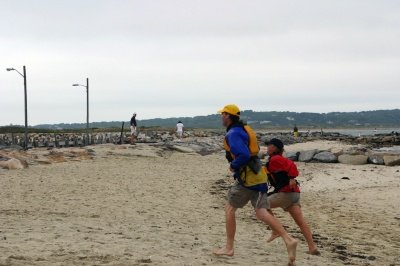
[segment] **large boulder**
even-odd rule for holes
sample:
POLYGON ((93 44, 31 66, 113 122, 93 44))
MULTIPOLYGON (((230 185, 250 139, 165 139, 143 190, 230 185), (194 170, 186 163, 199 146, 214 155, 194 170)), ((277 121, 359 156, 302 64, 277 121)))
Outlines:
POLYGON ((381 140, 381 142, 385 143, 386 142, 392 142, 393 141, 393 137, 391 136, 385 136, 387 137, 383 137, 381 140))
POLYGON ((310 162, 313 158, 318 152, 318 150, 309 150, 307 151, 301 151, 299 155, 298 161, 303 162, 310 162))
POLYGON ((330 152, 326 151, 316 154, 313 158, 314 160, 325 163, 336 163, 338 160, 337 156, 334 154, 330 152))
POLYGON ((171 139, 173 138, 167 133, 164 134, 160 136, 162 137, 160 137, 162 141, 172 140, 171 139))
POLYGON ((341 155, 337 158, 340 163, 352 165, 362 165, 367 164, 368 160, 368 156, 364 155, 355 155, 343 154, 345 155, 341 155))
POLYGON ((343 154, 344 154, 344 152, 342 148, 338 148, 334 147, 335 148, 331 148, 330 151, 330 152, 336 156, 337 157, 343 154))
POLYGON ((395 166, 400 165, 400 155, 387 155, 383 157, 384 159, 384 161, 385 165, 390 166, 395 166))
POLYGON ((2 168, 11 170, 16 169, 23 169, 28 167, 28 166, 27 162, 23 160, 19 160, 14 158, 11 158, 7 160, 1 160, 0 163, 0 167, 2 168))
POLYGON ((292 161, 298 161, 299 156, 300 152, 286 152, 285 155, 285 157, 292 161))
POLYGON ((368 163, 379 165, 384 165, 385 163, 383 157, 379 155, 372 155, 368 156, 368 163))

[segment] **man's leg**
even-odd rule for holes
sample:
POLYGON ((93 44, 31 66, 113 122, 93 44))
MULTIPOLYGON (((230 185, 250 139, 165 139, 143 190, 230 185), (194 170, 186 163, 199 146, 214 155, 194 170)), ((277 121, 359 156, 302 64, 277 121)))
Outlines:
POLYGON ((256 208, 256 214, 257 218, 265 223, 271 227, 271 229, 281 236, 283 239, 287 248, 288 255, 289 259, 289 264, 293 264, 295 260, 296 256, 296 249, 298 241, 290 236, 288 234, 278 220, 270 213, 264 208, 256 208))
POLYGON ((227 241, 226 239, 226 244, 224 248, 214 250, 213 253, 216 255, 220 255, 233 256, 234 254, 234 241, 236 229, 236 225, 235 214, 236 208, 235 208, 228 203, 225 206, 226 231, 227 241))
POLYGON ((290 214, 296 223, 299 227, 307 242, 309 248, 309 252, 308 253, 312 255, 320 255, 320 253, 317 248, 313 240, 312 233, 307 223, 304 218, 301 209, 302 208, 298 205, 293 205, 287 209, 290 214))
POLYGON ((130 144, 133 144, 135 140, 134 139, 134 127, 132 126, 130 126, 131 132, 130 140, 130 144))

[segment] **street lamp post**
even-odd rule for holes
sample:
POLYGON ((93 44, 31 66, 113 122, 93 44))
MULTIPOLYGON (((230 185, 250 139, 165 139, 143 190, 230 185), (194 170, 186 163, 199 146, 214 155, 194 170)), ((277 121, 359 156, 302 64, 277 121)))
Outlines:
POLYGON ((90 79, 86 78, 86 86, 84 85, 78 84, 74 84, 71 86, 81 86, 86 88, 87 96, 87 109, 86 126, 86 133, 87 143, 90 143, 89 136, 89 80, 90 79))
POLYGON ((25 118, 25 122, 24 141, 24 150, 27 150, 28 148, 28 122, 27 103, 27 87, 26 72, 26 68, 27 67, 23 66, 23 74, 22 74, 17 70, 13 68, 8 68, 5 70, 10 71, 15 71, 23 77, 24 81, 24 100, 25 118))

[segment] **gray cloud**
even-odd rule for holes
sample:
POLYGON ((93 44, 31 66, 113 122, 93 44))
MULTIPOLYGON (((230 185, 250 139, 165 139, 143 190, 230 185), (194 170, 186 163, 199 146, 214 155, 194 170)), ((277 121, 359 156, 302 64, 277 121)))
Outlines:
MULTIPOLYGON (((143 118, 210 114, 225 103, 236 102, 244 109, 305 111, 320 112, 398 108, 400 77, 398 73, 400 66, 400 1, 392 1, 201 1, 2 1, 0 12, 0 40, 1 68, 27 66, 28 72, 30 123, 79 122, 85 119, 85 96, 83 88, 72 87, 71 83, 82 82, 89 76, 91 83, 91 119, 95 121, 128 119, 133 109, 143 118)), ((0 113, 0 124, 23 123, 23 102, 22 79, 16 74, 0 70, 0 113)))

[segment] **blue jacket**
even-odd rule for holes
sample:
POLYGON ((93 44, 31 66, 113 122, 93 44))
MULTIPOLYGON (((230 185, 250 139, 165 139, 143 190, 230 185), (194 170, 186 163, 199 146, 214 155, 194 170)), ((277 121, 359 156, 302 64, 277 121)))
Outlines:
MULTIPOLYGON (((241 168, 247 166, 251 159, 251 153, 249 149, 249 137, 247 133, 243 127, 239 125, 234 125, 229 128, 227 133, 225 137, 228 144, 230 148, 230 152, 234 155, 235 159, 230 163, 231 168, 235 171, 235 178, 240 176, 240 172, 241 168)), ((257 191, 266 192, 268 191, 267 183, 265 183, 252 186, 247 188, 257 191)))
POLYGON ((229 145, 231 152, 236 158, 231 162, 231 168, 238 171, 249 163, 251 155, 248 146, 249 142, 249 138, 247 133, 242 127, 238 126, 232 126, 228 131, 226 135, 226 139, 229 145))

